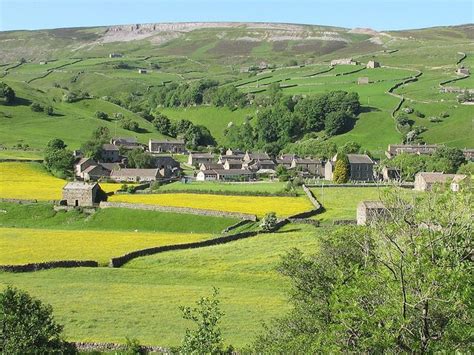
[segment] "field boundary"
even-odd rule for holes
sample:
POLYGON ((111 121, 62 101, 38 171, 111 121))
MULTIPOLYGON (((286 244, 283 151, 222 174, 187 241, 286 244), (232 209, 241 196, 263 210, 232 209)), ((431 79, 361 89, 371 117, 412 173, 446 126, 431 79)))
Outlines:
POLYGON ((180 207, 166 206, 155 204, 151 205, 147 204, 136 203, 116 202, 107 202, 103 201, 99 203, 99 208, 123 208, 145 210, 157 211, 164 212, 169 212, 185 214, 190 214, 207 216, 222 217, 227 217, 236 218, 244 220, 257 221, 257 216, 252 214, 248 214, 236 212, 219 211, 217 210, 200 209, 188 207, 180 207))
POLYGON ((65 268, 88 267, 98 267, 99 265, 98 261, 87 260, 83 261, 71 260, 63 260, 59 261, 53 261, 36 263, 32 263, 16 265, 0 265, 0 271, 11 272, 15 273, 26 272, 31 272, 56 268, 65 268))

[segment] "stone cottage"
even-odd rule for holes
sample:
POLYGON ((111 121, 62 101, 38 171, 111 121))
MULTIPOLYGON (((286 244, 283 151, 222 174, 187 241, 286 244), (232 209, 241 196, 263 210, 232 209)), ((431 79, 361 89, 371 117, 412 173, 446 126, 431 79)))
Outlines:
POLYGON ((375 220, 381 218, 386 218, 388 210, 382 201, 361 201, 357 207, 357 225, 366 225, 375 220))
POLYGON ((468 182, 467 176, 460 174, 445 174, 441 172, 421 172, 415 175, 414 190, 419 191, 428 191, 432 189, 435 184, 444 184, 450 181, 450 187, 452 191, 459 191, 460 186, 462 182, 468 182))
MULTIPOLYGON (((365 182, 374 180, 374 170, 373 170, 375 163, 368 155, 364 154, 346 154, 349 162, 349 179, 352 181, 365 181, 365 182)), ((336 163, 337 157, 336 154, 333 158, 326 163, 324 171, 325 179, 328 180, 333 180, 333 175, 336 163)))
POLYGON ((154 140, 150 139, 148 148, 151 153, 185 153, 186 151, 185 143, 184 139, 176 139, 170 140, 172 139, 154 140))

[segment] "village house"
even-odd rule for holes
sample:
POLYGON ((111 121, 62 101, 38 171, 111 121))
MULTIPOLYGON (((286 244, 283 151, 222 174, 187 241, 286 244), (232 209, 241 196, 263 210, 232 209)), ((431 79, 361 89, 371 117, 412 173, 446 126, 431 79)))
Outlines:
POLYGON ((430 144, 405 144, 397 145, 389 144, 385 155, 390 159, 398 155, 403 153, 410 154, 425 155, 423 154, 429 155, 433 154, 437 150, 439 146, 434 144, 428 145, 430 144))
POLYGON ((218 175, 216 171, 212 169, 208 170, 201 170, 197 173, 196 177, 196 181, 214 181, 218 179, 218 175))
POLYGON ((189 165, 198 167, 200 164, 205 163, 209 163, 213 162, 214 158, 214 155, 210 153, 189 153, 188 158, 187 164, 189 165))
POLYGON ((318 176, 322 176, 323 174, 323 163, 320 159, 302 158, 294 158, 292 161, 291 168, 296 170, 310 173, 311 175, 318 176))
POLYGON ((371 60, 367 63, 366 68, 372 69, 381 67, 380 63, 376 61, 372 60, 371 60))
POLYGON ((276 160, 275 158, 276 165, 281 165, 288 169, 291 168, 292 162, 293 164, 293 159, 297 158, 299 157, 295 154, 281 154, 276 160))
POLYGON ((474 149, 463 149, 462 151, 464 156, 467 161, 474 161, 474 149))
POLYGON ((120 162, 121 160, 119 149, 120 148, 113 144, 104 144, 102 145, 101 156, 101 161, 108 162, 120 162))
POLYGON ((245 162, 244 161, 243 159, 244 155, 220 155, 218 159, 217 163, 222 164, 224 164, 226 160, 237 160, 241 162, 245 162))
POLYGON ((382 201, 361 201, 357 207, 357 225, 366 225, 371 223, 371 222, 380 218, 386 218, 388 210, 382 201))
POLYGON ((154 140, 150 139, 149 142, 148 148, 151 153, 186 153, 185 141, 182 139, 169 140, 169 139, 158 140, 154 140))
POLYGON ((258 153, 246 152, 243 158, 244 162, 256 161, 257 160, 270 160, 270 156, 266 153, 258 153))
POLYGON ((121 168, 121 164, 117 163, 107 163, 97 162, 91 158, 82 158, 74 165, 75 176, 85 181, 96 181, 100 179, 109 177, 112 170, 121 168))
POLYGON ((81 175, 83 180, 86 181, 96 181, 110 176, 111 170, 107 169, 102 166, 102 164, 97 164, 99 165, 92 165, 87 168, 83 171, 81 175))
POLYGON ((242 161, 240 160, 225 159, 223 166, 225 170, 242 169, 242 161))
POLYGON ((436 183, 440 185, 450 182, 450 189, 453 191, 459 191, 460 185, 464 182, 468 183, 469 182, 466 175, 458 174, 445 174, 441 172, 421 172, 415 175, 414 190, 419 191, 430 191, 436 183))
POLYGON ((199 170, 203 171, 212 170, 220 170, 224 169, 223 165, 218 163, 201 163, 199 169, 199 170))
POLYGON ((113 170, 110 175, 110 179, 117 182, 152 182, 162 177, 166 174, 164 170, 156 169, 140 169, 122 168, 117 170, 113 170))
POLYGON ((456 75, 461 75, 466 76, 470 74, 470 72, 468 68, 460 67, 462 68, 458 68, 456 72, 458 74, 456 75))
POLYGON ((110 143, 121 148, 122 148, 130 150, 144 147, 139 143, 138 143, 136 138, 134 137, 115 137, 110 140, 110 143))
MULTIPOLYGON (((348 154, 347 156, 349 163, 349 179, 352 181, 365 181, 365 182, 374 180, 374 173, 373 168, 375 163, 368 155, 364 154, 348 154)), ((333 180, 333 174, 337 158, 337 154, 333 158, 326 163, 324 171, 325 179, 329 180, 333 180)))
POLYGON ((162 169, 167 169, 174 173, 175 173, 181 170, 180 165, 180 163, 178 162, 170 156, 164 156, 160 155, 154 156, 152 154, 152 159, 153 165, 155 168, 162 169))
POLYGON ((147 70, 145 69, 138 69, 138 73, 141 74, 146 74, 147 72, 147 70))
POLYGON ((91 207, 95 204, 100 202, 99 199, 99 185, 96 183, 89 183, 77 181, 72 182, 68 182, 63 188, 62 193, 63 200, 66 201, 67 206, 82 207, 91 207))
POLYGON ((250 166, 250 168, 256 170, 274 170, 276 167, 276 165, 274 161, 270 159, 259 159, 255 161, 250 166))
POLYGON ((357 85, 362 85, 369 84, 369 78, 367 77, 359 77, 357 83, 359 84, 357 85))
POLYGON ((381 179, 386 182, 395 181, 400 181, 401 179, 401 173, 399 168, 393 167, 384 166, 381 171, 381 179))
POLYGON ((94 159, 90 158, 82 158, 74 165, 75 175, 82 178, 83 177, 82 175, 83 173, 88 167, 97 165, 97 163, 94 159))
POLYGON ((243 157, 245 153, 243 151, 236 149, 232 149, 230 148, 226 150, 225 155, 228 156, 241 156, 243 157))

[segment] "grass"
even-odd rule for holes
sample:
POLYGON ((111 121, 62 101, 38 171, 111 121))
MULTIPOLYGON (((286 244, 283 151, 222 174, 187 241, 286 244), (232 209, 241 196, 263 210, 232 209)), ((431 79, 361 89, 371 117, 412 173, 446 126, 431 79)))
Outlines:
POLYGON ((4 150, 0 150, 0 159, 5 159, 26 160, 39 160, 43 159, 43 156, 40 151, 36 151, 12 149, 2 149, 4 150))
POLYGON ((260 217, 264 216, 267 212, 274 212, 280 217, 284 217, 309 210, 313 207, 307 198, 303 197, 279 197, 216 195, 184 193, 168 194, 136 194, 132 195, 124 194, 110 196, 109 201, 149 204, 155 204, 167 206, 196 208, 213 210, 254 214, 260 217))
POLYGON ((22 204, 0 202, 0 227, 36 228, 72 230, 114 231, 135 232, 159 232, 190 233, 208 233, 217 234, 230 225, 235 224, 238 220, 229 218, 158 212, 117 208, 99 209, 94 214, 90 215, 77 210, 67 211, 55 211, 50 203, 22 204))
POLYGON ((0 286, 11 284, 23 289, 53 306, 57 320, 64 324, 67 339, 76 341, 125 342, 125 337, 138 338, 141 343, 168 346, 179 345, 185 329, 192 324, 182 320, 178 306, 191 305, 200 297, 210 295, 214 286, 220 288, 220 298, 225 315, 222 320, 223 337, 226 343, 241 347, 250 342, 261 329, 261 322, 281 315, 288 307, 286 302, 288 283, 274 270, 280 257, 291 248, 296 247, 310 253, 318 246, 318 233, 324 233, 325 229, 315 229, 311 226, 289 225, 278 233, 263 235, 227 244, 207 248, 173 252, 138 259, 119 269, 99 268, 59 269, 21 274, 0 274, 0 286))
POLYGON ((195 191, 212 192, 226 192, 233 193, 231 192, 252 193, 283 193, 286 186, 286 182, 276 182, 264 181, 252 183, 244 182, 246 183, 237 183, 215 182, 209 181, 205 182, 193 181, 188 183, 176 182, 161 186, 158 190, 167 192, 186 191, 191 192, 195 191))
POLYGON ((387 188, 367 187, 326 187, 324 188, 310 188, 318 200, 323 206, 325 208, 325 212, 314 217, 324 222, 340 219, 356 219, 356 209, 359 202, 366 200, 380 200, 387 188))
MULTIPOLYGON (((24 199, 51 200, 58 200, 62 198, 62 189, 66 181, 55 177, 51 175, 45 170, 41 164, 37 163, 9 162, 0 163, 0 198, 24 199)), ((99 184, 105 192, 111 192, 120 189, 121 184, 105 183, 99 184)))
POLYGON ((22 228, 0 228, 0 250, 11 250, 13 252, 0 254, 0 265, 10 265, 57 260, 94 260, 105 265, 111 257, 118 256, 130 251, 151 247, 173 244, 180 244, 208 239, 211 235, 203 233, 167 233, 163 232, 157 233, 105 231, 63 230, 53 230, 22 228))

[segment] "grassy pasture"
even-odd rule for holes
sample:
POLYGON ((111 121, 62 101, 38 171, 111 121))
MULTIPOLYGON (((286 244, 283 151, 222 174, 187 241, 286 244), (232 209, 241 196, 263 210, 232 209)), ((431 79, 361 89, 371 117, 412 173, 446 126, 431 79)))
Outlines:
POLYGON ((9 250, 13 252, 0 254, 0 264, 7 265, 23 264, 37 262, 43 262, 55 260, 94 260, 104 265, 111 257, 118 256, 130 251, 151 247, 173 244, 180 244, 208 239, 211 235, 203 233, 167 233, 163 232, 157 233, 111 231, 55 230, 24 228, 0 228, 0 250, 9 250))
POLYGON ((309 201, 306 197, 282 197, 252 196, 211 195, 203 194, 181 193, 168 193, 166 194, 136 194, 132 195, 124 194, 111 196, 108 201, 117 202, 121 202, 151 204, 179 207, 188 207, 213 210, 254 214, 260 217, 264 216, 268 212, 274 212, 281 217, 289 216, 297 213, 307 211, 313 208, 309 201))
POLYGON ((48 203, 27 204, 23 205, 12 203, 0 202, 0 209, 4 212, 0 213, 0 227, 36 228, 70 230, 114 231, 135 232, 147 232, 192 233, 205 233, 218 234, 229 225, 237 223, 237 219, 170 213, 125 209, 118 208, 100 209, 91 215, 76 210, 70 211, 54 211, 53 206, 48 203))
POLYGON ((190 324, 182 320, 178 306, 183 305, 193 305, 198 298, 210 294, 213 286, 220 288, 222 306, 225 313, 222 321, 223 337, 227 342, 239 347, 249 343, 261 328, 261 321, 267 321, 282 314, 287 309, 286 298, 287 282, 274 270, 281 255, 294 246, 308 253, 318 247, 318 233, 325 233, 324 229, 315 229, 309 226, 290 225, 277 233, 259 236, 227 244, 207 248, 173 252, 138 259, 120 269, 98 268, 60 269, 21 274, 0 274, 0 285, 12 284, 53 305, 57 320, 65 325, 66 338, 72 340, 125 342, 125 337, 138 338, 141 343, 165 346, 175 346, 179 344, 186 328, 190 324))
MULTIPOLYGON (((0 164, 0 198, 28 199, 47 200, 56 200, 61 199, 63 186, 66 184, 66 181, 55 177, 51 175, 45 170, 41 164, 37 163, 4 162, 0 164)), ((115 191, 119 189, 121 184, 101 183, 100 185, 103 190, 107 192, 115 191)))

